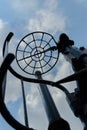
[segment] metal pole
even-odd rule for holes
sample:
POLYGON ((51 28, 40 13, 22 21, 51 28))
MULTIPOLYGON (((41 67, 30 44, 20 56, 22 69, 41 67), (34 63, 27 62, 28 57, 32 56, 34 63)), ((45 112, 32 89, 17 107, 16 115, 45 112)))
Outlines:
MULTIPOLYGON (((40 83, 39 89, 42 99, 46 113, 48 118, 49 124, 48 130, 59 130, 57 129, 62 130, 70 130, 69 124, 63 119, 61 118, 59 113, 52 98, 50 93, 46 85, 47 84, 42 84, 40 83)), ((38 79, 42 80, 41 73, 42 72, 38 71, 35 73, 35 75, 38 79)))
POLYGON ((28 118, 27 109, 25 96, 24 85, 23 80, 21 80, 22 91, 23 99, 24 112, 25 125, 28 127, 29 127, 28 118))

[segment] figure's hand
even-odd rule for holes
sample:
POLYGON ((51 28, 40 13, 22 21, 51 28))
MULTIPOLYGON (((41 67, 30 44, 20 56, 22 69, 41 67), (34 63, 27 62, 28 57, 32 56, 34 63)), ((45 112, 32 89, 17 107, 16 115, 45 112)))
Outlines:
POLYGON ((55 50, 57 50, 57 46, 54 46, 49 49, 54 51, 55 50))

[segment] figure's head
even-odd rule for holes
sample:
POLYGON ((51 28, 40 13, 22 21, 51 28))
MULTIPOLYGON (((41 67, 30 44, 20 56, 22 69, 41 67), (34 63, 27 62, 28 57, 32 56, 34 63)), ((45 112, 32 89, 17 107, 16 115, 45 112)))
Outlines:
POLYGON ((74 45, 74 41, 69 39, 70 38, 66 35, 68 34, 62 33, 59 38, 58 44, 57 47, 59 51, 60 52, 64 52, 66 48, 66 47, 74 45))
POLYGON ((66 35, 68 34, 62 33, 59 38, 59 43, 66 45, 64 46, 72 45, 70 46, 74 45, 74 41, 69 39, 70 38, 66 35))
POLYGON ((59 41, 64 42, 69 40, 69 37, 64 33, 62 33, 59 38, 59 41))

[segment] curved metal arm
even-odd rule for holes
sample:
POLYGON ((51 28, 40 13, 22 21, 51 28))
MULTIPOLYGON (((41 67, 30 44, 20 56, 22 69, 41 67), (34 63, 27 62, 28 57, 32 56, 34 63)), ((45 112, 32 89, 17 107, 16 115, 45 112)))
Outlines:
POLYGON ((10 41, 13 35, 14 35, 13 32, 10 32, 7 36, 4 42, 3 49, 3 57, 5 57, 8 53, 8 44, 10 41))
POLYGON ((0 69, 0 111, 5 120, 15 129, 17 130, 21 129, 22 130, 22 129, 27 130, 34 130, 30 128, 28 128, 24 126, 14 119, 10 113, 9 112, 4 102, 2 95, 3 80, 5 75, 5 74, 11 63, 14 59, 14 55, 12 54, 8 54, 1 66, 0 69))
POLYGON ((24 77, 15 72, 11 67, 10 65, 9 70, 13 75, 21 80, 21 79, 27 82, 36 83, 40 83, 48 85, 51 85, 51 87, 55 87, 61 89, 70 99, 70 94, 66 88, 65 88, 61 85, 55 82, 47 80, 43 80, 35 79, 24 77))
POLYGON ((54 86, 58 84, 64 83, 76 80, 78 80, 87 76, 87 68, 85 68, 69 76, 64 78, 65 79, 58 80, 60 81, 55 82, 54 86))
POLYGON ((10 65, 9 70, 15 77, 16 77, 20 79, 24 79, 22 80, 33 83, 42 83, 56 87, 60 86, 59 85, 59 84, 68 82, 76 80, 84 77, 85 75, 86 73, 87 75, 87 68, 81 70, 67 77, 55 82, 47 80, 40 80, 29 78, 22 76, 15 71, 14 71, 12 67, 10 65))
MULTIPOLYGON (((11 31, 6 38, 4 42, 3 49, 2 54, 3 52, 3 58, 5 58, 8 54, 8 45, 12 36, 13 36, 13 33, 11 31)), ((2 91, 3 99, 5 98, 5 94, 6 86, 6 78, 7 80, 6 76, 7 78, 7 73, 5 73, 3 85, 2 91)))

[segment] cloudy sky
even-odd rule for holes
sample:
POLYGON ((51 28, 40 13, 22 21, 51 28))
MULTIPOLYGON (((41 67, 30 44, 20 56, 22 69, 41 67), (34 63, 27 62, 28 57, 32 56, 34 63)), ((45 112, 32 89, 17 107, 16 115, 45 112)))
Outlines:
MULTIPOLYGON (((67 1, 61 0, 28 0, 22 1, 24 0, 13 0, 15 1, 9 0, 0 0, 0 63, 1 65, 3 59, 2 56, 2 51, 3 43, 6 37, 9 32, 13 32, 14 33, 14 37, 12 39, 11 45, 10 49, 12 50, 25 35, 34 31, 44 31, 49 33, 53 35, 56 41, 57 40, 58 40, 60 34, 64 32, 65 33, 75 42, 75 46, 79 47, 82 46, 87 47, 87 0, 65 0, 67 1)), ((48 121, 42 104, 40 95, 38 91, 37 87, 35 87, 35 84, 25 83, 26 89, 26 96, 28 112, 29 122, 30 126, 37 129, 38 130, 47 130, 48 125, 48 121)), ((21 93, 21 85, 20 81, 15 78, 10 74, 8 74, 7 88, 6 93, 6 103, 9 110, 15 118, 24 124, 23 113, 23 107, 21 93)), ((55 88, 54 89, 50 88, 50 91, 53 97, 57 107, 62 117, 63 118, 69 122, 71 129, 72 130, 83 130, 83 126, 79 119, 75 117, 69 108, 69 107, 65 99, 65 95, 59 90, 55 88)), ((55 81, 64 77, 72 73, 73 73, 72 69, 69 63, 65 61, 64 56, 60 55, 59 61, 55 67, 55 68, 54 72, 49 72, 47 77, 45 76, 44 75, 45 80, 48 77, 49 80, 53 80, 55 81)), ((0 114, 0 130, 13 130, 3 119, 0 114)), ((76 86, 74 81, 73 83, 63 84, 70 90, 68 91, 72 92, 76 86)))

